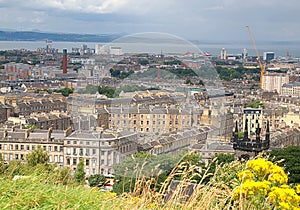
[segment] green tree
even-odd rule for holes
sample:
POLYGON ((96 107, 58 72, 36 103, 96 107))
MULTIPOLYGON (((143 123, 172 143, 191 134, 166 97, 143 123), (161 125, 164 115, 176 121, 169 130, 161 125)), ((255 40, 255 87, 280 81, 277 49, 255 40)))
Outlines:
POLYGON ((272 161, 279 161, 278 165, 284 168, 286 173, 288 174, 289 179, 289 183, 300 183, 300 162, 299 158, 300 152, 300 147, 298 146, 289 146, 287 147, 282 149, 276 150, 274 150, 269 153, 270 155, 269 159, 272 161))
POLYGON ((42 148, 39 148, 29 153, 26 157, 27 162, 29 166, 33 167, 39 164, 47 165, 45 164, 47 164, 49 160, 49 156, 47 152, 44 152, 42 148))
POLYGON ((84 162, 84 159, 81 159, 77 166, 77 168, 74 174, 74 181, 80 184, 83 184, 85 180, 84 162))
POLYGON ((105 86, 106 87, 99 86, 98 89, 99 94, 101 94, 105 95, 109 98, 113 98, 115 93, 116 89, 111 87, 105 86))
POLYGON ((73 89, 68 88, 64 88, 60 90, 61 94, 66 97, 67 97, 71 94, 73 93, 73 89))
POLYGON ((104 185, 106 181, 106 177, 100 174, 96 174, 89 176, 88 180, 89 184, 90 187, 94 187, 96 186, 100 187, 104 185))
POLYGON ((263 103, 258 100, 256 101, 252 101, 247 104, 247 107, 256 108, 264 108, 265 107, 263 103))

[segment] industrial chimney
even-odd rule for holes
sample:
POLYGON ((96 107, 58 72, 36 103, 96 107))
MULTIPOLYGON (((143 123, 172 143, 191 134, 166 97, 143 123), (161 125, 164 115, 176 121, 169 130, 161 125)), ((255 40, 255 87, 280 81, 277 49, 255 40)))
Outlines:
POLYGON ((67 74, 67 49, 63 49, 63 74, 67 74))

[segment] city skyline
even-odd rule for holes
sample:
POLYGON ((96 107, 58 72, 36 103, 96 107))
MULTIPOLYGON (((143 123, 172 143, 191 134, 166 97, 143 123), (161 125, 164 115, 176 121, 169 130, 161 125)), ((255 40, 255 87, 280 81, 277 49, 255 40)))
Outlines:
POLYGON ((231 41, 249 40, 249 36, 245 25, 251 25, 257 41, 295 41, 299 39, 300 30, 297 21, 300 18, 297 9, 300 5, 298 1, 292 0, 283 2, 282 0, 268 1, 239 1, 235 0, 205 1, 199 1, 191 0, 187 2, 175 1, 160 1, 154 0, 150 1, 144 0, 138 2, 131 0, 103 0, 99 1, 91 0, 86 1, 78 0, 73 1, 67 0, 47 0, 42 2, 38 2, 33 0, 26 1, 12 0, 14 1, 0 0, 0 9, 2 17, 0 21, 2 29, 29 31, 34 30, 51 32, 72 33, 100 34, 113 33, 121 33, 128 34, 146 32, 161 32, 173 34, 188 39, 198 40, 231 41))

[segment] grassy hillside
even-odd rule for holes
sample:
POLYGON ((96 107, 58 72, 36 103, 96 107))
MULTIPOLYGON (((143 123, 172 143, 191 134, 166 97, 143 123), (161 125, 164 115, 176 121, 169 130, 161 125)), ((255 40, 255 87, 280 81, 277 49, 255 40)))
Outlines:
POLYGON ((0 209, 112 209, 217 209, 300 209, 300 184, 288 185, 288 178, 283 169, 275 164, 262 158, 253 159, 247 162, 241 162, 235 161, 221 165, 213 164, 215 169, 212 174, 209 166, 194 165, 189 162, 184 161, 175 166, 163 181, 159 183, 159 175, 156 177, 149 177, 139 176, 130 182, 132 190, 118 195, 112 192, 103 192, 98 188, 91 188, 73 179, 68 168, 57 168, 44 162, 41 154, 35 153, 38 161, 26 163, 12 162, 8 165, 0 161, 0 209), (174 180, 176 180, 177 185, 174 185, 174 180))

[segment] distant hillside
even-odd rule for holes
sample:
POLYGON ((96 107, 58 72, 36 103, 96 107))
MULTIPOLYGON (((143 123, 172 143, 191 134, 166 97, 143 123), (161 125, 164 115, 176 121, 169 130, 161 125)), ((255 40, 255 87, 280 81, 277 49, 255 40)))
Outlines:
POLYGON ((14 31, 16 32, 8 31, 0 31, 0 41, 39 41, 44 40, 61 41, 82 42, 110 42, 117 38, 121 37, 121 35, 113 34, 103 34, 99 35, 91 34, 76 34, 54 33, 38 32, 24 31, 14 31))

